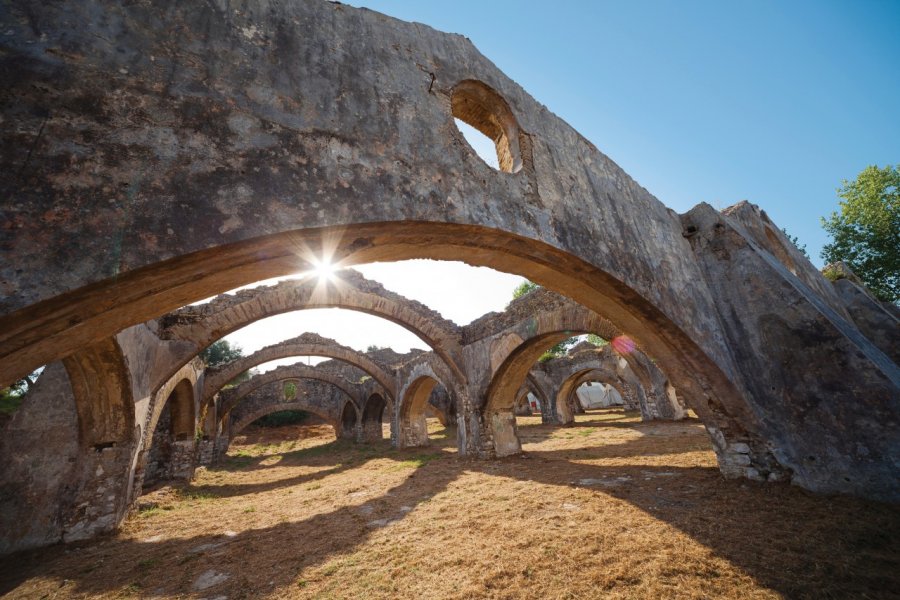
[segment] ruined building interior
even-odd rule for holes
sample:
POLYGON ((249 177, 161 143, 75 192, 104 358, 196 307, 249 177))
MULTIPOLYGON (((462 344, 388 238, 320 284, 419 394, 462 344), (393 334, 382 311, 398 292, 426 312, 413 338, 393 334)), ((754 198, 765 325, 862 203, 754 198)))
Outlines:
POLYGON ((720 211, 704 203, 681 215, 671 211, 595 147, 496 68, 465 38, 330 2, 247 3, 241 12, 227 15, 211 3, 185 8, 152 2, 109 6, 90 0, 74 3, 23 2, 3 11, 2 172, 4 194, 0 287, 0 381, 5 387, 44 367, 17 410, 0 422, 0 552, 9 553, 93 538, 118 530, 145 492, 161 482, 189 482, 197 469, 222 463, 233 440, 261 417, 288 409, 310 412, 350 444, 416 448, 429 445, 428 416, 437 418, 455 442, 456 460, 494 462, 523 452, 516 415, 539 414, 541 423, 564 426, 593 406, 622 406, 645 422, 694 419, 703 424, 722 477, 889 502, 900 501, 900 313, 850 278, 828 282, 761 209, 745 201, 720 211), (515 274, 540 286, 495 312, 462 326, 354 271, 353 265, 410 259, 453 260, 515 274), (357 350, 312 332, 293 331, 280 342, 211 368, 198 355, 216 340, 273 315, 316 308, 339 308, 384 318, 421 338, 429 351, 357 350), (465 122, 495 142, 497 168, 478 158, 453 121, 465 122), (329 359, 313 365, 300 359, 234 384, 237 377, 269 361, 312 356, 329 359), (323 260, 341 269, 334 278, 300 277, 263 285, 256 282, 312 271, 323 260), (564 356, 539 361, 548 348, 578 335, 580 340, 564 356), (301 57, 293 62, 272 61, 273 53, 301 57), (588 333, 610 344, 584 342, 588 333))

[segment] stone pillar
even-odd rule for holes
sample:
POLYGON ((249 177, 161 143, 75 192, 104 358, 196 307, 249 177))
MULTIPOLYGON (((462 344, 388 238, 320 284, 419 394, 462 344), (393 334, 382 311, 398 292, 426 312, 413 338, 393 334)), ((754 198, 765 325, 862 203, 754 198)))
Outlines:
POLYGON ((512 411, 503 411, 490 414, 490 427, 493 440, 494 454, 497 458, 521 453, 521 444, 519 440, 515 416, 512 411))
POLYGON ((400 420, 401 427, 400 428, 400 448, 407 447, 425 446, 429 444, 427 428, 427 422, 424 413, 407 417, 400 420))

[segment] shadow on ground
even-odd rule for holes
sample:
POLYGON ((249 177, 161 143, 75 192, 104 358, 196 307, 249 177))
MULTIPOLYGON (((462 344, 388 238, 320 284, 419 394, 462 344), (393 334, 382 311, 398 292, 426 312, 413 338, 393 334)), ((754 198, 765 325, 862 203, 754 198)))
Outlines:
MULTIPOLYGON (((229 598, 256 597, 295 583, 298 571, 353 550, 383 526, 404 519, 412 507, 435 496, 468 472, 583 490, 619 499, 678 529, 751 575, 758 583, 790 598, 888 598, 900 588, 900 517, 897 507, 845 497, 814 496, 790 485, 724 481, 716 469, 642 465, 600 466, 576 462, 581 459, 640 456, 646 449, 643 437, 602 448, 537 451, 492 462, 461 459, 445 450, 453 447, 449 435, 423 453, 419 450, 356 453, 338 443, 314 452, 285 453, 282 460, 303 460, 323 469, 314 473, 261 486, 193 486, 208 494, 225 496, 266 490, 314 480, 326 483, 329 477, 378 457, 419 465, 400 483, 378 498, 315 515, 306 519, 228 535, 212 534, 179 539, 137 541, 113 537, 89 543, 59 546, 6 558, 0 570, 0 592, 8 592, 30 577, 55 576, 64 581, 59 596, 101 594, 130 589, 141 594, 150 593, 163 582, 167 593, 189 589, 208 570, 228 570, 229 565, 258 561, 274 548, 296 547, 298 551, 282 554, 260 571, 216 583, 207 590, 214 595, 227 594, 229 598)), ((263 469, 264 456, 248 464, 223 469, 263 469)))

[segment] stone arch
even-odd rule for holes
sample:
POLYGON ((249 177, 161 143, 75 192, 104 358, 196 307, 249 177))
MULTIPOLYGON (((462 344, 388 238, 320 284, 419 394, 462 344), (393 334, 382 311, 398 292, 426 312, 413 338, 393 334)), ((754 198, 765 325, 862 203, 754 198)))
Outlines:
POLYGON ((405 387, 400 398, 398 420, 398 447, 428 446, 428 435, 425 414, 425 407, 433 390, 440 382, 432 375, 423 374, 416 377, 405 387))
POLYGON ((208 402, 222 387, 242 373, 260 364, 279 359, 297 356, 323 356, 347 363, 357 367, 375 379, 387 393, 395 389, 396 383, 394 376, 363 353, 339 344, 333 340, 309 333, 305 333, 300 336, 266 347, 252 354, 208 371, 204 385, 203 399, 204 403, 208 402))
POLYGON ((891 457, 900 369, 816 293, 743 233, 744 226, 728 214, 702 204, 681 217, 665 207, 602 153, 515 84, 465 40, 364 11, 321 3, 282 4, 255 23, 264 32, 280 30, 298 43, 296 55, 316 55, 324 40, 343 39, 344 51, 327 58, 335 78, 310 77, 303 61, 275 61, 238 35, 213 4, 173 17, 163 6, 127 5, 121 8, 123 20, 179 19, 185 33, 208 24, 215 36, 202 42, 168 28, 146 29, 120 40, 122 52, 99 53, 94 42, 103 25, 88 21, 73 31, 66 14, 35 1, 14 10, 23 18, 33 10, 42 28, 16 28, 8 38, 9 60, 25 66, 8 91, 18 102, 5 110, 0 147, 21 147, 25 131, 42 131, 48 115, 53 115, 23 178, 16 169, 0 170, 0 185, 17 196, 13 227, 0 234, 11 263, 23 268, 3 271, 4 296, 0 298, 0 384, 7 384, 43 365, 175 308, 254 281, 296 272, 324 255, 342 265, 409 258, 447 258, 516 273, 568 295, 609 319, 653 352, 678 389, 689 391, 697 413, 715 433, 716 449, 726 474, 758 478, 791 476, 799 484, 818 490, 851 490, 900 497, 891 457), (452 89, 464 80, 478 80, 502 98, 530 140, 533 157, 518 173, 492 175, 469 157, 452 133, 452 89), (165 72, 148 60, 132 60, 162 43, 203 63, 245 64, 273 89, 248 103, 239 74, 226 68, 213 74, 186 71, 180 84, 206 100, 186 110, 182 96, 148 91, 170 85, 165 72), (131 96, 168 123, 166 136, 135 129, 128 105, 105 100, 131 96), (66 63, 67 86, 59 86, 58 57, 35 53, 32 48, 64 46, 91 59, 66 63), (432 72, 406 68, 405 57, 376 50, 388 41, 415 54, 432 72), (72 157, 63 141, 94 139, 89 178, 84 157, 72 157), (300 97, 323 110, 305 112, 299 129, 296 112, 281 99, 300 97), (172 142, 197 139, 199 121, 221 124, 202 131, 202 144, 172 142), (86 90, 105 89, 99 102, 80 102, 86 90), (248 127, 229 128, 229 117, 238 114, 248 127), (78 243, 90 244, 90 252, 65 252, 78 243), (268 127, 287 128, 297 134, 275 136, 268 127), (73 189, 78 191, 79 211, 69 207, 73 189), (866 439, 865 459, 855 448, 866 439), (816 364, 815 382, 804 374, 816 364), (755 274, 743 279, 728 276, 735 272, 755 274), (371 73, 392 73, 375 82, 371 73))
POLYGON ((561 421, 567 423, 574 419, 572 408, 578 388, 582 385, 589 382, 600 382, 610 385, 619 392, 623 399, 635 395, 631 385, 622 379, 618 374, 607 369, 597 368, 587 368, 572 373, 561 385, 556 397, 556 408, 561 421))
MULTIPOLYGON (((592 333, 614 342, 602 349, 584 350, 574 355, 598 363, 593 366, 606 371, 609 380, 625 379, 627 383, 626 394, 637 399, 644 419, 659 418, 682 418, 684 414, 679 404, 669 405, 671 400, 665 389, 666 378, 635 343, 607 320, 585 308, 546 290, 537 290, 517 300, 519 311, 532 315, 519 321, 501 323, 507 327, 485 338, 490 341, 492 373, 484 398, 483 418, 486 426, 499 426, 505 434, 494 440, 494 446, 500 441, 503 455, 519 451, 513 411, 518 394, 527 376, 547 348, 573 336, 592 333), (534 314, 539 306, 545 306, 544 311, 534 314), (618 346, 621 352, 613 352, 613 346, 618 346)), ((554 422, 568 423, 574 419, 571 391, 567 386, 562 396, 553 390, 553 414, 548 416, 554 422)), ((564 364, 571 358, 554 359, 564 364)))
POLYGON ((196 463, 196 434, 198 425, 196 415, 196 395, 193 383, 188 377, 182 377, 163 387, 168 392, 158 407, 154 407, 153 420, 145 435, 145 447, 139 455, 136 476, 136 489, 139 494, 145 484, 169 479, 188 480, 192 477, 196 463))
MULTIPOLYGON (((543 423, 550 423, 555 422, 547 416, 548 411, 553 409, 548 401, 543 387, 536 379, 533 372, 530 371, 526 376, 525 380, 517 393, 514 406, 520 407, 524 401, 527 403, 527 395, 532 394, 538 401, 543 423)), ((530 407, 527 414, 531 414, 530 407)))
POLYGON ((220 421, 224 421, 239 402, 250 393, 270 383, 291 380, 311 379, 331 384, 345 394, 355 408, 359 400, 359 391, 356 385, 339 376, 320 369, 301 364, 282 366, 252 378, 234 388, 225 391, 221 394, 223 405, 220 421))
POLYGON ((451 369, 456 379, 463 383, 465 376, 460 366, 460 345, 458 327, 427 306, 386 289, 378 282, 369 280, 353 269, 344 269, 332 280, 319 281, 313 278, 282 281, 275 285, 241 290, 233 294, 223 294, 202 305, 187 305, 158 319, 159 334, 162 339, 189 341, 197 351, 239 329, 259 320, 287 312, 310 309, 335 308, 360 312, 385 319, 406 329, 421 339, 437 353, 451 369))
POLYGON ((99 450, 128 444, 132 441, 134 433, 134 407, 131 381, 122 351, 116 339, 112 337, 94 343, 63 359, 78 411, 79 439, 82 445, 99 450))
POLYGON ((321 418, 334 428, 336 437, 338 434, 338 425, 334 420, 333 416, 329 415, 324 411, 317 407, 307 402, 289 402, 281 404, 275 404, 263 407, 241 418, 241 420, 231 426, 229 436, 232 439, 248 426, 257 420, 265 416, 278 412, 295 410, 309 412, 321 418))
MULTIPOLYGON (((468 400, 468 387, 458 388, 453 385, 453 380, 446 364, 432 353, 423 354, 404 365, 398 371, 398 389, 393 421, 392 438, 395 447, 404 447, 428 445, 426 409, 435 392, 443 390, 448 402, 446 413, 440 420, 445 427, 455 428, 457 437, 458 449, 462 454, 466 449, 465 427, 458 426, 463 416, 463 406, 468 400), (456 421, 452 421, 455 413, 456 421)), ((433 407, 439 412, 440 407, 433 407)))
POLYGON ((340 433, 339 437, 350 439, 358 439, 360 432, 359 428, 360 414, 358 407, 352 400, 348 399, 344 404, 341 411, 340 429, 340 433))
MULTIPOLYGON (((142 442, 142 451, 146 453, 150 448, 153 437, 163 412, 169 404, 169 400, 176 396, 175 391, 178 386, 187 382, 195 395, 199 388, 198 382, 202 369, 200 360, 194 360, 184 366, 180 369, 160 387, 156 391, 151 399, 151 406, 143 429, 142 442)), ((182 388, 182 398, 185 390, 182 388)))
POLYGON ((383 419, 385 414, 390 414, 391 410, 385 396, 379 393, 374 393, 369 396, 364 405, 362 416, 362 438, 368 441, 379 441, 383 439, 383 419))
POLYGON ((185 441, 193 439, 196 429, 195 407, 193 386, 188 379, 181 379, 165 403, 170 407, 171 415, 171 432, 176 441, 185 441))

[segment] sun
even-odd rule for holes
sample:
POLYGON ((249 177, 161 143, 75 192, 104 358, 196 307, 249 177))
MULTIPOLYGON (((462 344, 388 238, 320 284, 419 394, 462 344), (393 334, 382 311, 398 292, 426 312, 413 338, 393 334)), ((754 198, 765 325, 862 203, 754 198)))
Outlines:
POLYGON ((314 267, 312 272, 321 280, 334 281, 336 272, 338 270, 336 266, 328 260, 318 260, 313 263, 314 267))

